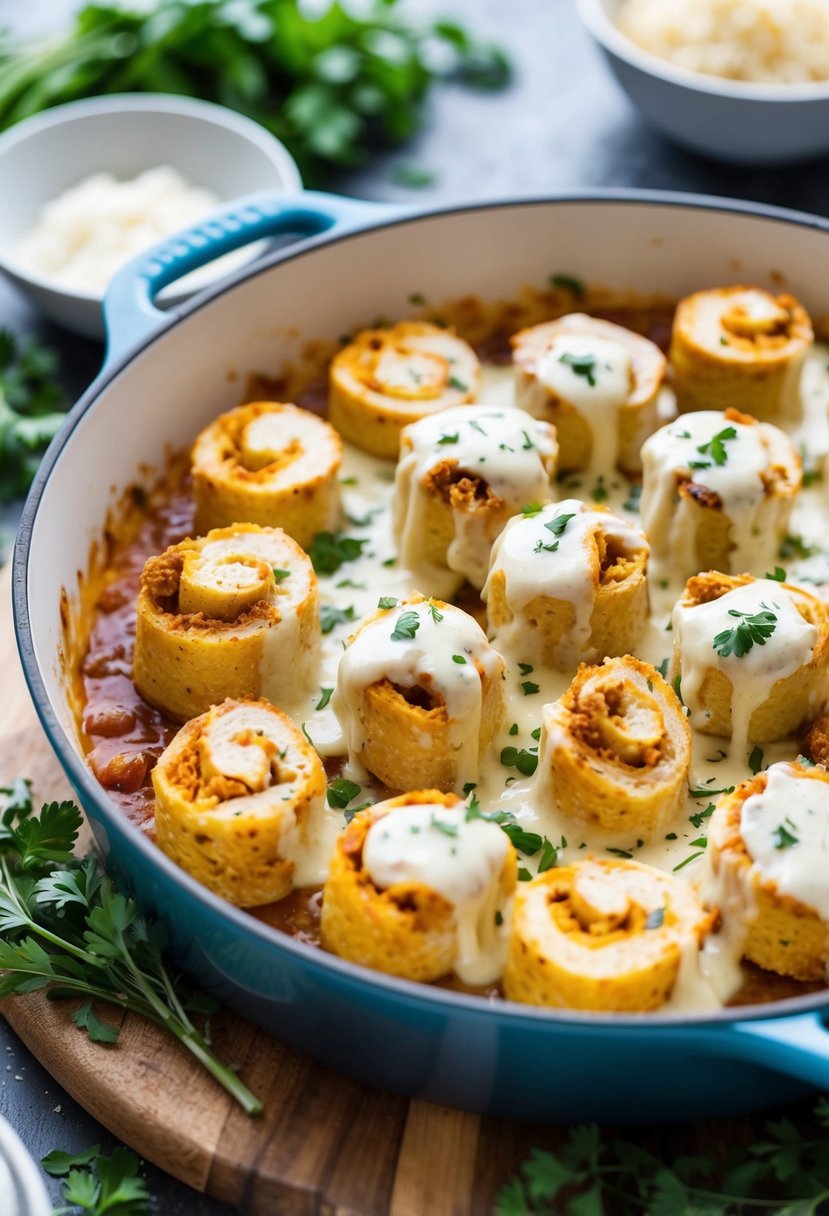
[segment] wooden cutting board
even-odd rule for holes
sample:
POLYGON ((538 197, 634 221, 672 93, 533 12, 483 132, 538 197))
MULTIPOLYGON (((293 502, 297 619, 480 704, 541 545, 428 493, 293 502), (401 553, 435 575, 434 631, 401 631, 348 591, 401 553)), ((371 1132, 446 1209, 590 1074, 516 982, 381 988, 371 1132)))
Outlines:
MULTIPOLYGON (((134 1015, 122 1016, 119 1040, 112 1048, 93 1043, 71 1023, 72 1004, 51 1002, 39 993, 0 1002, 3 1014, 26 1045, 76 1101, 133 1150, 189 1185, 252 1216, 485 1216, 493 1211, 496 1194, 533 1147, 554 1147, 565 1129, 482 1118, 376 1090, 322 1068, 239 1017, 228 1013, 214 1019, 214 1040, 220 1057, 239 1066, 243 1079, 264 1102, 264 1114, 249 1119, 183 1048, 153 1025, 134 1015)), ((40 727, 25 684, 13 636, 9 567, 0 576, 0 669, 3 673, 3 711, 0 721, 0 784, 19 774, 33 779, 36 803, 67 796, 69 786, 40 727)), ((635 1136, 669 1157, 679 1152, 718 1155, 726 1144, 751 1142, 751 1125, 747 1118, 635 1136)))

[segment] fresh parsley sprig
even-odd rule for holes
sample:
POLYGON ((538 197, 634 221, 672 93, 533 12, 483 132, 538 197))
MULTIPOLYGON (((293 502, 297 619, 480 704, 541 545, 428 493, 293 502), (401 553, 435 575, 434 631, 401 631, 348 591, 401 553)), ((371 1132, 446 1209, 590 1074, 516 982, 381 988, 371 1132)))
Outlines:
POLYGON ((62 1216, 80 1211, 90 1216, 147 1216, 150 1212, 150 1198, 144 1179, 138 1176, 139 1161, 135 1154, 123 1146, 116 1147, 111 1156, 102 1155, 98 1144, 73 1155, 56 1149, 41 1160, 45 1171, 55 1177, 63 1178, 62 1197, 66 1205, 55 1209, 51 1216, 62 1216))
POLYGON ((696 450, 702 455, 710 457, 711 460, 690 462, 690 468, 710 468, 712 464, 720 467, 726 463, 728 456, 725 446, 726 442, 736 440, 738 431, 732 426, 724 428, 703 444, 698 445, 696 450))
POLYGON ((815 1107, 816 1128, 799 1128, 792 1120, 766 1121, 763 1139, 729 1154, 722 1162, 699 1156, 678 1157, 670 1164, 635 1141, 605 1137, 595 1125, 573 1127, 556 1152, 534 1149, 515 1177, 504 1186, 497 1199, 494 1216, 601 1216, 612 1211, 616 1216, 637 1216, 694 1212, 711 1216, 746 1216, 753 1212, 782 1216, 814 1216, 829 1199, 829 1100, 822 1098, 815 1107))
POLYGON ((37 817, 33 812, 29 784, 19 779, 0 791, 5 800, 0 820, 0 998, 46 989, 50 999, 80 999, 72 1020, 94 1040, 110 1044, 118 1038, 118 1028, 97 1016, 96 1007, 109 1006, 136 1013, 164 1028, 187 1049, 250 1115, 262 1110, 261 1102, 212 1051, 208 1028, 198 1031, 193 1018, 206 1018, 217 1009, 216 1002, 188 984, 164 962, 166 935, 162 925, 141 915, 134 900, 123 895, 93 857, 75 858, 72 852, 83 819, 80 811, 72 802, 48 803, 37 817))
POLYGON ((773 634, 778 622, 777 616, 766 604, 761 602, 761 611, 753 614, 734 609, 728 609, 728 615, 740 619, 740 623, 735 627, 721 631, 714 637, 713 647, 721 657, 733 656, 740 658, 747 654, 755 644, 763 646, 773 634))

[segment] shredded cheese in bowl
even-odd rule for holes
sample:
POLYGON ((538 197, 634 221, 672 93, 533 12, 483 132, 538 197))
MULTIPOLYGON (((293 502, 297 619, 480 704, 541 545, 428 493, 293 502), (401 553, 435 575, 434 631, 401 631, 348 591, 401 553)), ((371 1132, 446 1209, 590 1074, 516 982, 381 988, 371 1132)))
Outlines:
POLYGON ((645 50, 681 68, 703 74, 752 83, 799 84, 829 80, 829 0, 621 0, 617 20, 620 31, 645 50))
MULTIPOLYGON (((117 180, 111 172, 94 173, 47 203, 32 228, 21 237, 14 251, 16 261, 22 268, 50 279, 57 285, 70 290, 102 295, 115 272, 131 258, 179 230, 201 220, 216 210, 221 200, 209 189, 191 184, 172 166, 159 166, 145 170, 131 180, 117 180)), ((197 287, 250 257, 249 250, 229 254, 181 280, 182 287, 197 287)))

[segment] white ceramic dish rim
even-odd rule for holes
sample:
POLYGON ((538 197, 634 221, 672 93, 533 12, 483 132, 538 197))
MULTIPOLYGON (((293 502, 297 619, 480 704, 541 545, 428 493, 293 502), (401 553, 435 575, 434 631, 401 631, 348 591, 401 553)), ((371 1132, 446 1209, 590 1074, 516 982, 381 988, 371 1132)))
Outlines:
MULTIPOLYGON (((368 217, 337 231, 306 238, 297 246, 278 250, 166 314, 159 314, 158 328, 106 362, 97 378, 68 414, 66 423, 44 457, 25 504, 13 556, 13 594, 15 631, 27 685, 43 729, 82 802, 93 802, 107 822, 120 836, 129 833, 131 844, 193 898, 239 929, 242 936, 253 935, 267 947, 286 952, 361 987, 372 985, 400 998, 457 1008, 483 1018, 491 1016, 492 1003, 478 996, 409 981, 351 963, 263 923, 209 891, 176 864, 130 822, 95 779, 86 763, 70 744, 50 704, 34 650, 27 599, 28 569, 33 525, 46 482, 79 422, 104 388, 179 320, 193 315, 225 291, 280 264, 299 259, 319 249, 363 234, 448 216, 524 207, 603 203, 641 204, 744 215, 813 229, 829 236, 829 220, 806 213, 767 205, 688 193, 620 188, 529 196, 424 209, 390 209, 386 219, 368 217)), ((703 1013, 606 1014, 534 1007, 503 999, 497 1002, 497 1014, 519 1026, 528 1022, 560 1026, 617 1029, 633 1027, 667 1031, 685 1027, 728 1026, 736 1023, 784 1020, 781 1036, 794 1016, 829 1009, 829 991, 703 1013)), ((825 1030, 804 1028, 803 1035, 821 1035, 821 1054, 825 1054, 825 1030)))
MULTIPOLYGON (((57 106, 19 122, 0 135, 0 157, 9 149, 48 129, 92 115, 129 112, 171 113, 207 119, 213 117, 217 123, 255 145, 270 158, 282 182, 285 194, 302 192, 303 184, 296 162, 279 139, 254 120, 219 104, 176 94, 150 93, 118 93, 89 98, 57 106)), ((17 261, 13 254, 0 248, 0 269, 6 268, 16 276, 38 288, 63 295, 67 298, 94 304, 102 304, 106 292, 69 288, 48 275, 42 274, 17 261)))
MULTIPOLYGON (((793 104, 797 103, 829 101, 829 80, 798 83, 761 83, 737 81, 696 72, 675 65, 641 48, 621 31, 609 15, 608 5, 620 0, 577 0, 577 9, 586 28, 604 49, 643 72, 664 82, 705 94, 722 97, 733 101, 793 104)), ((829 110, 826 119, 829 125, 829 110)))

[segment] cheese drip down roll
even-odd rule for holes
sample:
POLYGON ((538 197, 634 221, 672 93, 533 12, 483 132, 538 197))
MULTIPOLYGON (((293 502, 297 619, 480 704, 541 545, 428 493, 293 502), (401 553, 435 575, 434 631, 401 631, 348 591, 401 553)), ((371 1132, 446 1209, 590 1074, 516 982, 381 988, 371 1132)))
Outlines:
POLYGON ((293 889, 296 872, 312 836, 312 820, 322 812, 326 782, 322 761, 288 717, 264 701, 227 701, 185 724, 162 754, 152 774, 156 798, 155 819, 158 842, 163 851, 199 882, 238 907, 256 906, 284 898, 293 889))
POLYGON ((241 522, 280 527, 307 549, 316 533, 333 529, 338 522, 340 506, 338 475, 342 459, 342 441, 332 426, 317 416, 293 405, 273 402, 257 402, 238 407, 220 416, 197 437, 192 453, 193 494, 196 506, 195 527, 200 532, 241 522))
POLYGON ((228 697, 266 697, 274 703, 288 704, 314 681, 319 652, 320 636, 317 580, 307 555, 283 530, 244 524, 214 530, 200 538, 181 542, 145 563, 138 600, 133 676, 138 691, 151 704, 182 721, 195 716, 228 697))
POLYGON ((336 686, 331 703, 346 738, 350 766, 358 773, 371 773, 393 791, 411 789, 422 783, 445 791, 460 790, 465 783, 478 781, 480 756, 492 741, 503 715, 502 675, 504 664, 474 619, 460 609, 440 601, 414 598, 367 618, 352 635, 340 661, 336 686))
POLYGON ((509 999, 542 1006, 606 1012, 651 1012, 668 1003, 684 965, 696 973, 699 948, 711 922, 690 886, 678 878, 630 860, 589 860, 548 870, 529 883, 519 884, 513 913, 507 965, 504 974, 504 993, 509 999))
POLYGON ((682 412, 733 407, 767 422, 796 419, 801 411, 799 391, 804 360, 814 341, 811 318, 792 295, 774 295, 758 287, 734 286, 698 292, 680 301, 676 311, 669 353, 678 408, 682 412))
POLYGON ((650 542, 655 567, 684 580, 702 570, 714 569, 729 573, 761 573, 774 567, 777 552, 786 534, 795 497, 802 484, 802 462, 790 439, 776 427, 730 409, 689 414, 660 429, 645 442, 642 451, 643 473, 640 520, 650 542))
POLYGON ((557 449, 554 430, 549 424, 528 417, 521 411, 478 406, 464 406, 425 418, 405 428, 401 435, 400 458, 396 471, 393 525, 402 563, 417 573, 430 577, 436 569, 449 569, 466 578, 476 589, 484 586, 491 547, 510 517, 528 503, 545 501, 552 497, 557 449))
POLYGON ((674 654, 672 676, 680 675, 681 694, 689 711, 691 725, 703 733, 732 739, 733 754, 738 757, 747 745, 783 740, 823 713, 827 702, 827 663, 829 659, 829 615, 823 601, 802 589, 772 580, 708 572, 691 578, 673 613, 674 654))
POLYGON ((488 628, 501 650, 523 659, 532 659, 559 670, 570 670, 580 662, 634 650, 646 625, 648 609, 647 567, 649 548, 645 535, 634 522, 618 517, 603 506, 591 507, 573 498, 527 512, 512 519, 493 546, 488 577, 481 596, 487 604, 488 628))
POLYGON ((634 475, 641 470, 640 451, 643 442, 659 425, 657 398, 665 377, 666 361, 658 347, 649 340, 616 324, 581 314, 573 314, 519 332, 511 338, 516 380, 516 404, 536 417, 555 424, 559 446, 559 468, 564 471, 579 470, 592 466, 603 472, 615 466, 634 475))
POLYGON ((516 882, 516 857, 511 843, 498 825, 468 813, 467 804, 454 795, 426 789, 402 795, 357 814, 337 842, 323 894, 321 934, 324 947, 349 961, 408 979, 429 982, 453 973, 466 983, 478 986, 498 980, 505 961, 508 909, 516 882))
POLYGON ((720 911, 723 935, 745 958, 768 970, 804 981, 826 980, 829 952, 829 774, 821 768, 805 768, 797 764, 778 763, 720 798, 708 826, 708 848, 699 890, 707 905, 720 911))
POLYGON ((653 667, 631 656, 606 660, 602 665, 581 667, 561 699, 544 707, 535 794, 539 809, 551 804, 575 823, 591 824, 606 832, 648 839, 664 828, 684 804, 691 754, 691 736, 685 713, 674 691, 653 667))
POLYGON ((480 384, 480 364, 472 348, 452 330, 420 321, 404 321, 389 329, 373 329, 362 332, 332 360, 329 376, 329 414, 331 421, 344 438, 366 452, 391 459, 397 459, 402 428, 424 416, 477 399, 480 384))

